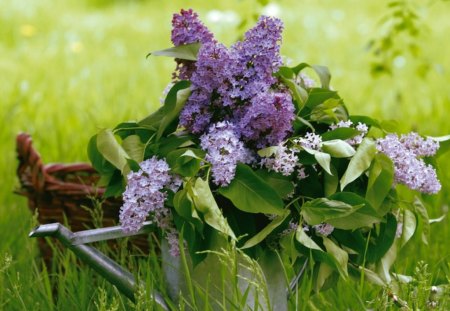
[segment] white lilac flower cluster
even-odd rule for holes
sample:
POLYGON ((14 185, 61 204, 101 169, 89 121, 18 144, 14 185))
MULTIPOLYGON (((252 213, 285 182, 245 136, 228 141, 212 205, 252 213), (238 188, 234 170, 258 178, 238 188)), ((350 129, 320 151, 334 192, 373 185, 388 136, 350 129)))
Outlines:
POLYGON ((431 165, 427 165, 421 157, 430 156, 434 155, 439 147, 439 143, 434 141, 430 138, 424 139, 415 132, 400 137, 395 134, 390 134, 383 138, 377 140, 377 149, 389 157, 393 161, 395 169, 395 182, 406 186, 413 190, 417 190, 424 193, 435 194, 441 189, 441 185, 437 177, 436 172, 431 165))
POLYGON ((151 216, 151 220, 160 228, 166 232, 166 236, 169 238, 169 243, 172 247, 171 252, 175 255, 178 251, 178 235, 176 230, 173 225, 171 210, 164 205, 167 195, 163 190, 165 188, 173 191, 177 191, 181 185, 181 178, 178 176, 172 176, 169 172, 169 165, 163 160, 158 160, 155 156, 140 163, 140 169, 136 172, 130 172, 127 176, 127 185, 123 195, 124 204, 121 208, 119 218, 123 232, 132 233, 137 232, 142 226, 149 214, 151 216), (172 242, 176 239, 176 244, 172 242))
MULTIPOLYGON (((354 146, 361 144, 362 141, 368 131, 368 127, 365 123, 358 122, 358 123, 355 127, 355 129, 359 131, 361 133, 350 139, 347 139, 346 142, 351 145, 354 146)), ((352 120, 344 121, 340 120, 338 123, 330 125, 330 129, 333 130, 339 128, 352 128, 353 124, 352 120)))
POLYGON ((208 133, 201 136, 201 148, 207 152, 205 159, 207 161, 211 164, 213 181, 217 186, 227 186, 235 176, 236 166, 238 162, 249 164, 255 159, 250 152, 239 139, 235 132, 235 128, 233 124, 224 120, 210 126, 208 133))
POLYGON ((305 148, 315 150, 320 150, 322 146, 322 138, 321 136, 311 132, 307 132, 304 137, 293 140, 293 142, 299 145, 303 148, 305 148))

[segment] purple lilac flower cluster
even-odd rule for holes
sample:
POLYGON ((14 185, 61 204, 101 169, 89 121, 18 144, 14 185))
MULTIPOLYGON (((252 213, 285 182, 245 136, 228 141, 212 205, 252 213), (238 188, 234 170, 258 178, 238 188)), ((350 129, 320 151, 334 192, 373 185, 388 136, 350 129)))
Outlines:
POLYGON ((331 234, 334 230, 334 226, 330 225, 332 224, 324 223, 320 223, 322 224, 314 225, 313 227, 316 233, 321 234, 319 235, 327 236, 331 234))
POLYGON ((175 44, 187 43, 195 41, 203 43, 197 56, 196 68, 187 75, 182 75, 180 70, 179 78, 189 78, 191 82, 191 94, 180 115, 180 124, 192 133, 199 134, 206 133, 210 125, 223 121, 233 122, 236 126, 235 133, 241 139, 259 148, 280 143, 292 130, 292 125, 295 115, 291 96, 288 91, 279 89, 276 79, 273 75, 282 63, 280 52, 281 33, 283 28, 282 22, 278 19, 269 17, 261 17, 256 26, 246 33, 243 41, 238 42, 229 49, 214 40, 203 24, 198 21, 197 15, 191 11, 182 11, 180 15, 175 15, 173 24, 172 39, 175 44), (199 34, 194 34, 189 31, 199 28, 199 34))
POLYGON ((383 138, 377 140, 377 149, 381 152, 385 154, 393 161, 395 169, 395 182, 406 185, 411 189, 431 194, 437 193, 441 189, 441 185, 437 177, 436 172, 432 166, 425 163, 420 157, 425 156, 430 156, 434 155, 439 147, 438 143, 430 139, 424 139, 414 132, 407 135, 403 135, 399 138, 396 134, 390 134, 383 138))
POLYGON ((213 181, 216 185, 223 186, 227 186, 235 176, 236 166, 238 162, 247 163, 251 163, 254 158, 249 150, 245 148, 243 142, 239 140, 235 132, 235 127, 231 122, 224 121, 210 126, 208 134, 201 135, 201 148, 207 152, 205 160, 211 163, 212 167, 212 173, 213 181))
MULTIPOLYGON (((174 45, 176 46, 199 42, 203 44, 213 42, 215 42, 213 34, 210 32, 198 18, 198 14, 191 9, 187 10, 182 9, 180 14, 173 14, 171 39, 174 45)), ((183 80, 188 80, 196 68, 195 62, 186 60, 176 59, 177 66, 174 77, 183 80)))
POLYGON ((154 157, 140 163, 140 169, 136 172, 130 172, 127 176, 127 184, 126 189, 123 195, 124 204, 121 208, 119 218, 123 232, 132 233, 137 232, 142 226, 147 217, 150 215, 153 222, 162 229, 170 233, 177 232, 173 226, 171 210, 163 205, 168 194, 162 191, 165 187, 177 192, 181 184, 181 178, 169 175, 170 169, 166 161, 154 157))

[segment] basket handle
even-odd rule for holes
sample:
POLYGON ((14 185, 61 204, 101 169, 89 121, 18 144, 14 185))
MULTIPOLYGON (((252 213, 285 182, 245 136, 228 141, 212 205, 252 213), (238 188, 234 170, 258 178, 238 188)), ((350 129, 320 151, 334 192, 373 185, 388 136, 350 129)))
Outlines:
POLYGON ((33 148, 32 143, 32 139, 30 135, 26 133, 19 133, 16 138, 16 146, 17 156, 19 163, 17 170, 17 175, 19 178, 22 186, 30 186, 37 191, 42 191, 44 187, 47 173, 45 172, 43 163, 39 153, 33 148), (30 178, 31 180, 31 186, 30 183, 30 178))

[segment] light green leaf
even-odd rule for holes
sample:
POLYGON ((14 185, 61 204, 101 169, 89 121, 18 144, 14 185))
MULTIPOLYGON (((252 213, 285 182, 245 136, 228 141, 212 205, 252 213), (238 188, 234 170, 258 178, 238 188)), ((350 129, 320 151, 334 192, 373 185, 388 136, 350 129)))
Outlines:
POLYGON ((374 141, 365 137, 360 145, 357 150, 355 154, 351 159, 346 171, 341 179, 341 191, 350 183, 357 179, 362 174, 369 168, 373 158, 374 158, 376 151, 376 146, 374 141))
POLYGON ((171 57, 193 61, 197 61, 197 55, 201 45, 200 43, 192 43, 190 44, 182 45, 162 50, 151 52, 146 56, 148 57, 149 55, 160 56, 164 56, 171 57))
POLYGON ((325 172, 324 175, 324 193, 327 197, 333 194, 337 191, 339 183, 339 179, 337 170, 336 169, 332 164, 330 168, 332 175, 329 174, 325 172))
POLYGON ((321 82, 322 88, 327 89, 329 89, 329 86, 331 78, 331 73, 330 73, 328 68, 324 66, 317 65, 313 65, 310 67, 312 67, 319 77, 319 78, 321 82))
POLYGON ((235 240, 236 238, 232 230, 229 226, 227 221, 224 217, 216 202, 207 182, 201 178, 197 178, 191 190, 192 191, 191 196, 193 200, 195 206, 198 211, 203 214, 206 223, 215 229, 229 236, 235 240))
POLYGON ((376 268, 377 273, 380 277, 383 280, 387 283, 390 283, 391 281, 390 269, 395 261, 397 256, 398 244, 398 240, 396 240, 392 245, 385 255, 383 257, 377 264, 377 270, 376 268))
POLYGON ((270 157, 278 152, 279 147, 277 146, 272 146, 268 147, 261 149, 257 151, 258 155, 262 157, 270 157))
POLYGON ((307 202, 302 205, 301 210, 301 214, 306 221, 310 225, 316 225, 325 222, 329 222, 334 219, 341 218, 350 215, 358 209, 364 206, 364 204, 360 204, 355 206, 345 203, 341 201, 333 200, 326 198, 319 198, 307 202))
POLYGON ((348 260, 348 253, 342 249, 332 241, 329 239, 325 237, 323 237, 323 242, 326 249, 328 253, 332 255, 336 260, 339 265, 341 274, 342 274, 346 277, 348 277, 348 272, 347 268, 348 260))
POLYGON ((368 269, 361 266, 359 266, 358 269, 360 273, 364 274, 364 278, 371 283, 381 287, 385 287, 387 285, 385 281, 378 275, 373 271, 368 269))
POLYGON ((307 148, 303 148, 304 150, 310 154, 314 155, 315 158, 319 165, 330 175, 332 175, 331 168, 330 170, 331 156, 327 153, 307 148))
POLYGON ((112 164, 123 173, 121 175, 125 175, 129 170, 127 159, 130 158, 126 151, 123 148, 116 139, 111 129, 105 129, 100 131, 97 135, 97 147, 98 151, 102 154, 104 158, 112 164))
POLYGON ((219 188, 219 193, 231 200, 234 205, 240 210, 251 213, 263 213, 280 215, 284 215, 284 203, 275 190, 271 187, 248 166, 241 163, 237 165, 235 177, 228 186, 219 188))
POLYGON ((402 234, 400 240, 401 240, 400 247, 402 247, 411 239, 415 232, 417 227, 417 222, 416 217, 413 212, 407 209, 404 209, 403 213, 402 230, 402 234))
POLYGON ((375 154, 375 156, 371 166, 369 170, 369 177, 365 199, 370 202, 373 208, 377 210, 382 204, 386 197, 389 193, 391 191, 394 179, 394 166, 392 161, 385 155, 381 153, 375 154))
POLYGON ((446 215, 447 214, 444 214, 440 216, 440 217, 432 219, 429 219, 429 223, 431 224, 436 223, 438 223, 445 219, 446 215))
MULTIPOLYGON (((188 192, 188 188, 183 188, 185 189, 180 190, 175 194, 173 202, 174 203, 174 207, 177 213, 182 217, 188 221, 194 224, 195 227, 198 232, 201 233, 203 232, 203 227, 204 225, 194 206, 194 203, 188 192)), ((188 184, 187 187, 190 187, 190 184, 188 184)))
POLYGON ((335 140, 324 141, 322 144, 322 150, 327 153, 336 158, 347 158, 353 156, 356 152, 353 147, 346 142, 342 140, 338 139, 333 139, 335 140))
POLYGON ((296 101, 297 105, 296 109, 298 114, 301 110, 302 110, 308 97, 308 94, 306 90, 299 85, 292 79, 282 78, 283 83, 288 86, 293 96, 293 99, 296 101))
POLYGON ((317 250, 323 252, 323 250, 307 235, 304 231, 302 226, 298 226, 295 237, 298 242, 307 248, 317 250))
POLYGON ((125 151, 130 157, 130 158, 138 163, 142 162, 144 157, 144 151, 145 147, 143 143, 141 141, 138 135, 129 135, 131 136, 127 136, 122 142, 122 145, 125 151))
POLYGON ((316 292, 319 292, 325 283, 326 280, 331 276, 334 271, 334 269, 327 264, 322 262, 320 264, 316 280, 315 289, 316 292))
POLYGON ((430 232, 429 216, 426 208, 423 204, 418 197, 416 197, 413 204, 416 214, 417 212, 422 233, 421 237, 424 244, 428 245, 428 243, 430 232))
POLYGON ((287 209, 284 214, 285 215, 279 216, 274 219, 265 227, 259 232, 251 238, 248 240, 246 242, 241 248, 242 249, 250 248, 258 244, 262 241, 271 233, 284 222, 287 217, 290 213, 287 209))

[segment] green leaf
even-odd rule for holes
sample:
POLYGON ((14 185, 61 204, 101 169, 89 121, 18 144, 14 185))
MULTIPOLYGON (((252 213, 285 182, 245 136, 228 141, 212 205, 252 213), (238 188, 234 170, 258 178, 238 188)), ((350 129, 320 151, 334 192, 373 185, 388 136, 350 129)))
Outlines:
POLYGON ((320 263, 320 264, 316 280, 315 285, 315 291, 318 292, 321 290, 325 283, 328 278, 333 274, 334 270, 334 269, 327 264, 325 263, 320 263))
POLYGON ((447 153, 450 149, 450 135, 445 135, 447 136, 435 137, 428 137, 435 141, 439 142, 439 148, 435 156, 437 158, 441 157, 443 154, 447 153))
POLYGON ((302 226, 298 226, 295 237, 298 242, 302 245, 309 249, 312 249, 317 250, 323 252, 323 250, 307 235, 302 226))
POLYGON ((271 187, 248 166, 241 163, 237 165, 235 177, 231 182, 228 187, 219 188, 219 193, 231 200, 234 205, 240 210, 251 213, 263 213, 280 215, 284 215, 284 204, 277 192, 271 187))
POLYGON ((338 92, 334 91, 318 88, 312 88, 309 93, 308 98, 305 104, 305 107, 312 109, 322 103, 329 99, 335 99, 339 100, 340 98, 337 93, 338 92))
POLYGON ((170 167, 171 171, 182 176, 189 177, 194 177, 198 172, 200 168, 202 160, 202 157, 198 156, 204 153, 202 150, 198 149, 181 148, 172 151, 167 154, 166 160, 170 167))
POLYGON ((328 68, 324 66, 317 65, 313 65, 310 67, 312 67, 319 77, 323 89, 329 89, 329 84, 331 79, 331 75, 328 68))
POLYGON ((340 182, 341 184, 341 191, 350 183, 357 179, 362 174, 369 168, 373 158, 374 158, 376 151, 376 145, 374 141, 365 137, 360 145, 357 150, 355 154, 350 161, 346 171, 342 177, 340 182))
POLYGON ((336 158, 347 158, 353 156, 356 152, 353 147, 346 142, 342 140, 336 139, 332 140, 322 142, 322 150, 327 153, 336 158))
POLYGON ((414 234, 416 230, 417 226, 416 215, 415 217, 414 213, 407 209, 404 209, 403 211, 402 230, 402 234, 400 238, 400 247, 402 247, 411 239, 414 234))
POLYGON ((378 262, 376 271, 380 278, 384 280, 386 283, 390 283, 391 281, 390 269, 394 263, 396 259, 398 250, 398 241, 395 241, 380 261, 378 262))
POLYGON ((417 196, 413 202, 413 206, 417 215, 418 215, 419 222, 419 226, 421 230, 421 234, 422 242, 427 245, 428 245, 429 238, 430 232, 430 227, 428 213, 426 208, 419 198, 417 196))
POLYGON ((298 114, 303 108, 308 97, 308 94, 306 90, 295 82, 295 80, 291 79, 282 78, 282 82, 288 87, 292 94, 296 104, 296 110, 298 114))
POLYGON ((395 217, 390 213, 386 215, 386 223, 381 223, 378 236, 374 239, 372 238, 374 244, 372 244, 367 253, 367 262, 372 262, 374 263, 380 260, 386 253, 392 245, 396 236, 397 226, 397 221, 395 217))
POLYGON ((317 105, 313 108, 311 112, 310 119, 313 121, 328 123, 338 122, 340 120, 347 118, 346 110, 342 108, 344 107, 342 99, 331 98, 326 100, 322 103, 317 105))
POLYGON ((88 144, 88 156, 91 163, 94 168, 102 175, 112 175, 112 174, 116 169, 111 163, 106 160, 100 152, 97 147, 97 136, 99 135, 94 135, 90 140, 88 144))
POLYGON ((235 240, 236 238, 232 230, 229 226, 227 221, 224 217, 216 202, 207 182, 201 178, 197 178, 191 190, 190 194, 193 200, 196 209, 201 213, 202 213, 206 223, 218 231, 221 232, 235 240))
POLYGON ((188 192, 188 189, 184 188, 176 193, 174 197, 174 207, 177 213, 182 217, 189 222, 193 224, 197 231, 201 234, 203 233, 203 222, 197 212, 194 206, 194 203, 188 192))
POLYGON ((262 157, 270 157, 278 152, 279 147, 277 146, 272 146, 268 147, 261 149, 257 151, 258 155, 262 157))
POLYGON ((348 253, 342 249, 331 240, 325 237, 323 237, 323 243, 328 253, 334 257, 336 261, 339 265, 341 274, 345 276, 346 277, 348 277, 348 272, 347 268, 348 260, 348 253))
POLYGON ((165 109, 165 113, 162 119, 157 132, 157 140, 159 140, 165 131, 169 126, 178 116, 183 107, 190 95, 190 81, 180 81, 174 85, 168 93, 166 97, 164 105, 165 109))
POLYGON ((260 177, 272 188, 276 191, 280 198, 285 198, 294 191, 294 185, 290 177, 281 174, 273 171, 269 171, 265 169, 261 169, 254 172, 260 177))
POLYGON ((337 192, 329 197, 330 200, 335 200, 343 202, 352 206, 356 209, 354 212, 349 215, 338 218, 328 220, 327 222, 337 228, 342 229, 349 230, 353 230, 359 228, 373 225, 373 224, 381 221, 381 219, 378 215, 377 211, 371 207, 370 203, 360 196, 352 192, 337 192), (355 207, 363 206, 359 208, 355 207))
POLYGON ((122 140, 122 146, 125 151, 129 156, 130 158, 138 163, 142 162, 144 158, 144 145, 141 141, 139 136, 137 135, 131 135, 122 140))
POLYGON ((332 175, 331 175, 326 172, 324 174, 324 192, 327 197, 333 194, 337 191, 339 183, 339 179, 337 170, 336 169, 332 164, 330 168, 332 175))
POLYGON ((149 55, 160 56, 173 57, 175 58, 193 61, 197 61, 197 55, 201 45, 200 43, 193 43, 189 44, 181 45, 162 50, 151 52, 146 56, 148 57, 149 55))
POLYGON ((342 128, 337 128, 333 130, 321 134, 323 142, 331 140, 338 139, 344 140, 352 138, 360 134, 360 131, 357 130, 353 128, 349 128, 341 127, 342 128))
POLYGON ((287 209, 284 214, 285 215, 279 216, 274 219, 265 227, 259 232, 251 238, 248 240, 246 242, 241 248, 242 249, 250 248, 258 244, 262 241, 271 233, 282 224, 290 213, 287 209))
POLYGON ((125 175, 130 171, 127 161, 130 157, 119 143, 114 136, 113 132, 109 129, 105 129, 100 131, 97 135, 97 148, 104 158, 122 172, 122 175, 125 175))
POLYGON ((335 200, 331 200, 327 198, 319 198, 307 202, 302 205, 301 210, 301 214, 306 221, 310 225, 315 225, 335 219, 340 218, 347 216, 351 214, 364 205, 362 204, 353 206, 344 202, 335 200))
POLYGON ((368 126, 374 126, 380 128, 382 128, 381 127, 380 123, 376 120, 372 118, 365 116, 364 116, 353 115, 348 118, 355 124, 356 124, 360 122, 365 124, 368 126))
POLYGON ((302 148, 308 153, 314 155, 314 157, 319 165, 330 175, 332 175, 331 169, 330 168, 331 160, 331 156, 327 153, 307 148, 302 148))
POLYGON ((390 158, 385 155, 381 153, 377 153, 374 157, 374 160, 373 160, 369 170, 369 178, 365 197, 367 201, 369 201, 374 209, 378 210, 389 193, 391 191, 394 180, 394 167, 393 163, 390 158))

